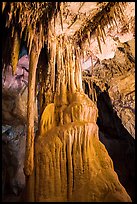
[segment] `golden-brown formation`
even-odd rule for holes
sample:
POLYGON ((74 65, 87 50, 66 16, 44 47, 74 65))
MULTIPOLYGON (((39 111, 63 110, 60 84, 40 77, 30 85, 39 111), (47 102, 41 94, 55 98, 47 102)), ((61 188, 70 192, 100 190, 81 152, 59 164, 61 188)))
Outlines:
MULTIPOLYGON (((100 37, 105 41, 104 25, 102 19, 104 19, 104 23, 109 24, 113 23, 112 18, 116 21, 116 8, 119 9, 119 16, 121 17, 122 10, 118 3, 111 2, 106 5, 102 4, 101 11, 94 16, 94 20, 97 19, 93 24, 90 17, 83 21, 87 25, 81 24, 82 29, 78 29, 73 36, 68 35, 64 31, 64 26, 63 22, 65 14, 63 4, 58 2, 46 2, 40 3, 23 2, 14 3, 10 3, 8 17, 6 21, 6 27, 12 27, 12 36, 14 37, 13 46, 13 51, 11 57, 11 63, 13 67, 13 73, 15 73, 19 51, 20 42, 19 37, 27 42, 27 46, 30 57, 29 74, 28 103, 28 116, 26 150, 24 172, 26 176, 27 184, 27 196, 26 200, 31 201, 97 201, 116 201, 127 202, 131 200, 124 188, 120 183, 117 175, 114 170, 112 161, 107 152, 103 144, 100 143, 98 136, 98 128, 96 123, 97 117, 97 109, 94 103, 84 94, 82 86, 81 61, 80 60, 84 52, 82 45, 86 38, 90 42, 90 35, 95 31, 101 53, 101 48, 100 37), (37 68, 39 75, 40 97, 39 103, 40 105, 40 120, 38 133, 34 141, 34 105, 36 78, 36 72, 37 68), (43 48, 47 53, 47 64, 43 63, 39 64, 39 59, 43 48), (60 19, 61 34, 57 36, 56 27, 56 21, 59 13, 60 19), (12 26, 15 21, 19 25, 16 27, 12 26)), ((7 3, 3 3, 2 11, 4 12, 7 3)))
MULTIPOLYGON (((96 124, 97 114, 97 109, 93 102, 84 94, 75 93, 71 102, 62 112, 62 119, 58 126, 50 128, 50 123, 46 123, 46 127, 49 127, 49 130, 45 130, 36 138, 35 145, 35 159, 34 174, 33 176, 35 189, 33 197, 34 201, 39 201, 37 202, 46 201, 89 201, 94 202, 117 201, 121 202, 132 201, 119 181, 117 175, 114 171, 113 164, 103 144, 99 141, 98 134, 98 128, 96 124)), ((50 117, 55 105, 51 104, 46 107, 45 111, 46 117, 50 117)), ((55 113, 51 116, 54 118, 56 114, 55 113)), ((45 126, 43 122, 41 126, 45 126)))

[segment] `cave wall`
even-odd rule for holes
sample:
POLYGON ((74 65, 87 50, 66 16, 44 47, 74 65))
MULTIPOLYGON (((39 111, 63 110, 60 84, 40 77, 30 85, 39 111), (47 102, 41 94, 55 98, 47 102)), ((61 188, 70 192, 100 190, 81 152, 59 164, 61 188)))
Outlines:
POLYGON ((117 173, 120 180, 123 185, 126 189, 133 200, 135 200, 135 60, 135 48, 134 39, 121 44, 117 49, 114 58, 106 60, 99 62, 93 67, 93 74, 92 78, 89 72, 83 72, 83 86, 87 95, 97 104, 98 110, 98 117, 97 122, 99 129, 99 136, 100 140, 105 146, 108 152, 114 163, 114 168, 117 173), (94 80, 93 75, 95 78, 97 75, 99 80, 94 80), (94 82, 90 82, 93 78, 94 82))

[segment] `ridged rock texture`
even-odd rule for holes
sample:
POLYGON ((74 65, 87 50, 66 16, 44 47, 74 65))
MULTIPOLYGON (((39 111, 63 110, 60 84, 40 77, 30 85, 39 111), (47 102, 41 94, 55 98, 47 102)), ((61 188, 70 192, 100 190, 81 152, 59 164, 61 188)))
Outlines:
MULTIPOLYGON (((34 160, 33 162, 34 168, 32 173, 27 175, 28 176, 27 187, 27 196, 28 201, 36 201, 40 202, 45 201, 110 201, 131 201, 131 199, 124 188, 119 181, 118 177, 113 167, 113 163, 106 150, 104 145, 99 141, 98 134, 98 128, 96 122, 98 114, 97 112, 97 108, 94 104, 83 91, 82 86, 81 69, 77 61, 77 50, 71 44, 61 44, 63 45, 57 44, 57 51, 59 70, 62 71, 57 73, 58 79, 56 83, 56 91, 54 97, 53 103, 48 103, 45 107, 42 113, 40 123, 39 130, 35 139, 34 146, 34 160), (67 58, 60 58, 65 51, 66 51, 67 58)), ((29 167, 33 166, 30 162, 29 167)))
MULTIPOLYGON (((63 123, 57 127, 51 128, 47 131, 41 133, 35 140, 35 150, 34 183, 34 201, 42 202, 43 201, 90 201, 101 202, 114 201, 121 202, 132 201, 120 183, 118 177, 113 168, 113 163, 104 146, 99 140, 98 135, 98 128, 96 123, 97 115, 97 109, 93 102, 83 93, 79 93, 72 95, 74 96, 72 102, 62 111, 63 123), (81 100, 77 100, 78 97, 81 100)), ((47 113, 50 123, 50 109, 47 113)))
POLYGON ((93 34, 97 39, 99 49, 102 53, 101 41, 105 42, 105 38, 106 34, 104 29, 105 25, 116 26, 116 19, 126 23, 123 12, 126 3, 112 2, 86 2, 73 3, 61 2, 10 2, 12 3, 3 2, 2 6, 3 16, 3 21, 2 25, 6 34, 6 38, 3 34, 3 42, 7 42, 4 46, 3 62, 3 71, 10 62, 12 69, 12 73, 16 75, 19 52, 21 44, 25 42, 30 59, 29 66, 28 91, 27 100, 27 131, 25 155, 24 169, 24 173, 26 177, 26 194, 25 201, 37 202, 50 201, 88 201, 131 202, 131 198, 121 184, 115 171, 114 170, 113 163, 105 147, 99 140, 98 127, 96 123, 98 115, 96 105, 84 93, 82 85, 81 60, 86 55, 84 42, 89 44, 90 49, 90 41, 93 34), (37 81, 39 86, 39 97, 38 101, 39 105, 40 119, 38 122, 38 130, 36 136, 34 131, 35 109, 35 101, 37 81), (6 53, 8 47, 10 52, 6 53))

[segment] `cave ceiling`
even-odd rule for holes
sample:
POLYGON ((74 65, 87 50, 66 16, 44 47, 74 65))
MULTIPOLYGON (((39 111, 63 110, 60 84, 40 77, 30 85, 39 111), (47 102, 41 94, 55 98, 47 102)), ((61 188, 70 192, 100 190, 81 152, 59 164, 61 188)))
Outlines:
MULTIPOLYGON (((5 30, 3 38, 10 37, 11 41, 8 42, 12 42, 14 38, 20 38, 20 40, 26 41, 29 52, 30 52, 33 40, 36 39, 38 46, 43 45, 47 43, 48 37, 53 38, 58 38, 63 35, 68 36, 71 43, 77 44, 82 48, 85 62, 91 55, 94 59, 98 58, 101 60, 106 59, 113 58, 117 47, 119 42, 124 42, 129 40, 133 38, 135 34, 135 2, 3 2, 2 5, 3 29, 5 30)), ((6 57, 4 55, 7 55, 6 48, 3 50, 3 64, 7 63, 6 62, 6 57)), ((11 47, 9 50, 14 50, 12 43, 9 46, 7 42, 4 47, 11 47)), ((14 68, 16 66, 12 63, 14 68)))
MULTIPOLYGON (((30 55, 32 46, 35 43, 38 49, 37 50, 44 48, 46 44, 50 48, 51 43, 63 36, 67 37, 67 43, 80 48, 80 60, 82 65, 82 69, 91 71, 92 66, 92 76, 89 80, 93 79, 104 91, 105 83, 106 83, 111 87, 109 92, 116 89, 114 82, 117 81, 120 83, 116 86, 123 87, 121 78, 131 75, 132 80, 127 80, 126 84, 128 91, 126 89, 125 96, 129 92, 135 92, 135 86, 134 74, 135 52, 135 2, 3 2, 2 7, 2 65, 4 72, 10 63, 14 74, 16 72, 17 67, 22 66, 20 62, 19 57, 21 46, 25 43, 28 50, 28 54, 30 55)), ((27 58, 22 62, 27 69, 26 76, 28 76, 29 63, 27 58)), ((16 80, 10 78, 10 84, 12 80, 16 89, 16 80)), ((112 100, 114 100, 115 91, 112 91, 112 100)), ((124 93, 122 90, 120 95, 124 93)), ((11 75, 11 69, 9 69, 10 73, 11 75)))

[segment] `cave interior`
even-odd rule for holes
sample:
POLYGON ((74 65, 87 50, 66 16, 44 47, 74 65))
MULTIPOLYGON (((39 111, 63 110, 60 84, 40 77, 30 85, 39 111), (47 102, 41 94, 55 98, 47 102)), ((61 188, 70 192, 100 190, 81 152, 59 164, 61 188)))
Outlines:
POLYGON ((2 33, 2 202, 40 202, 57 201, 65 202, 69 201, 100 202, 135 202, 135 2, 2 2, 2 19, 1 23, 2 33))

